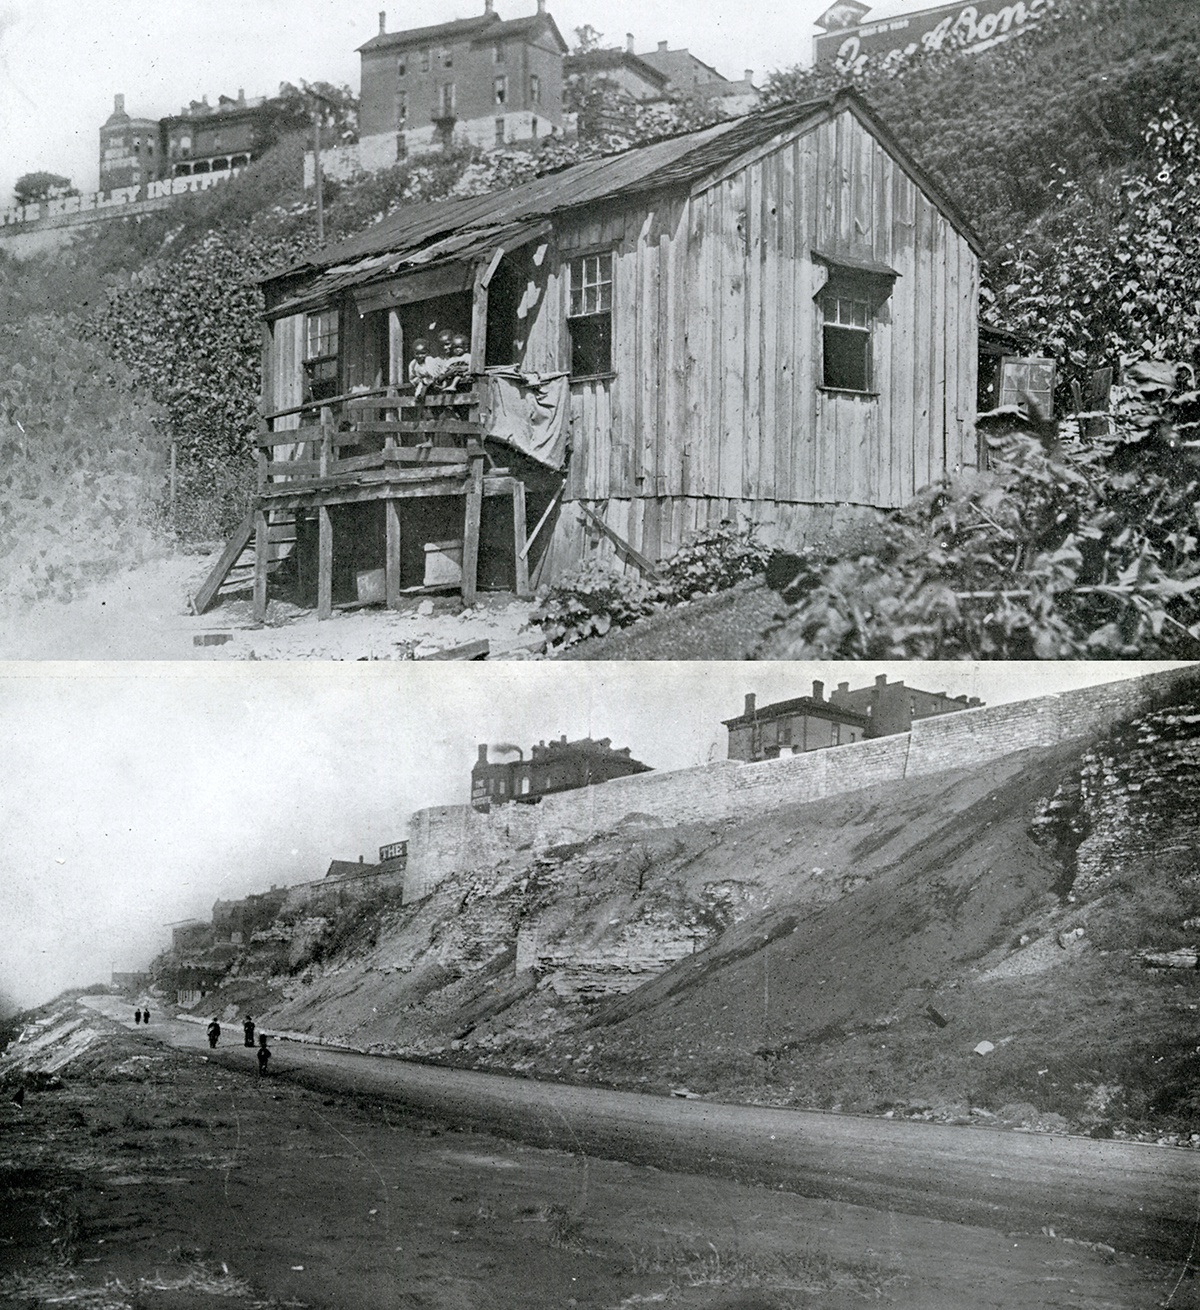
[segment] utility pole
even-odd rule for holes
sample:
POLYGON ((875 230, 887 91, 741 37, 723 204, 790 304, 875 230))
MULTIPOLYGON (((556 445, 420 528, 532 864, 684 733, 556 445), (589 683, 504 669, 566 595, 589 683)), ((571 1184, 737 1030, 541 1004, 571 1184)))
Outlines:
POLYGON ((314 156, 314 172, 316 195, 317 244, 324 244, 323 194, 323 184, 321 158, 320 124, 321 118, 321 99, 314 96, 313 100, 314 156))

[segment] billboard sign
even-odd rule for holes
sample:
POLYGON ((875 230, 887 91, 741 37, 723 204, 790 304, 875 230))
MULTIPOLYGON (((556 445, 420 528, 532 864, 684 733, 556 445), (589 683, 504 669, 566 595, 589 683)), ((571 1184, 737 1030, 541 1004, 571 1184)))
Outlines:
POLYGON ((972 51, 981 51, 1011 38, 1035 25, 1052 8, 1052 0, 978 0, 978 3, 946 5, 865 23, 853 28, 827 32, 814 38, 814 64, 837 62, 849 71, 859 68, 869 59, 882 59, 886 65, 920 49, 933 51, 952 43, 972 51))

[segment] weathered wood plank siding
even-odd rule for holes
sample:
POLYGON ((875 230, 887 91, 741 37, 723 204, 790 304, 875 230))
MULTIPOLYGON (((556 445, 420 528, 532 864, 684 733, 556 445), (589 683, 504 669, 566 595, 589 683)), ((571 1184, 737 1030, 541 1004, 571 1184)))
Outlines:
POLYGON ((967 241, 849 109, 689 196, 659 197, 611 215, 560 225, 559 258, 544 304, 558 311, 529 335, 529 366, 569 368, 566 266, 573 253, 612 248, 614 255, 613 377, 572 384, 573 457, 555 551, 560 567, 584 549, 613 552, 594 529, 581 529, 568 502, 583 499, 643 553, 655 558, 676 548, 691 532, 727 517, 760 521, 782 534, 833 522, 837 515, 812 513, 814 506, 899 506, 943 473, 973 462, 978 262, 967 241), (886 264, 899 275, 873 326, 873 396, 821 390, 821 327, 816 297, 828 271, 813 249, 886 264), (544 344, 555 340, 560 350, 552 365, 544 344))

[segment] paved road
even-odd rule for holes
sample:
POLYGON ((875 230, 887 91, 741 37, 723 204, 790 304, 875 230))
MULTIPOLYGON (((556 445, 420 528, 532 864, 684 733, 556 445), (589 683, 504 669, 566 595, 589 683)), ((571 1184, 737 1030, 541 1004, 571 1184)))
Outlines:
MULTIPOLYGON (((1173 1260, 1186 1260, 1200 1229, 1200 1152, 1139 1144, 690 1101, 444 1069, 289 1042, 274 1043, 273 1074, 319 1090, 383 1099, 462 1125, 495 1132, 535 1144, 687 1172, 710 1174, 783 1186, 796 1193, 1012 1231, 1033 1232, 1052 1224, 1061 1236, 1108 1244, 1119 1250, 1173 1260)), ((202 1025, 155 1019, 149 1035, 251 1073, 255 1056, 241 1045, 240 1025, 225 1033, 215 1055, 207 1050, 202 1025)), ((95 997, 87 1001, 134 1027, 127 1006, 113 1006, 113 998, 95 997)))

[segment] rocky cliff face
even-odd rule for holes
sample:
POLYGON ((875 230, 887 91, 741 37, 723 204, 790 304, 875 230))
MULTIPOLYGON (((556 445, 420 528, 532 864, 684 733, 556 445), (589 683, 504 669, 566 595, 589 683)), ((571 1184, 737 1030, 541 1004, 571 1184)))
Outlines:
POLYGON ((1040 808, 1032 827, 1042 841, 1053 845, 1064 862, 1065 879, 1062 890, 1078 898, 1089 897, 1118 882, 1133 885, 1148 877, 1173 879, 1200 884, 1200 703, 1188 702, 1134 720, 1082 755, 1078 772, 1064 782, 1040 808))

